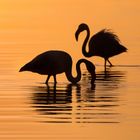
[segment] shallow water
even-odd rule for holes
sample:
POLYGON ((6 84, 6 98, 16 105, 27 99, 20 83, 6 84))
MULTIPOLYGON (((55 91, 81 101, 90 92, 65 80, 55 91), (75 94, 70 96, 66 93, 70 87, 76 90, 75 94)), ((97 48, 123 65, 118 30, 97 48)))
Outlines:
POLYGON ((111 68, 108 68, 106 74, 103 70, 103 66, 98 64, 96 72, 97 78, 94 84, 90 82, 91 78, 89 74, 83 66, 82 70, 83 74, 82 79, 78 84, 74 85, 70 84, 63 75, 57 76, 59 82, 55 86, 52 80, 47 87, 44 83, 45 79, 41 79, 45 77, 30 73, 18 73, 17 67, 11 67, 16 62, 13 60, 20 56, 13 57, 5 57, 11 53, 2 53, 3 57, 6 60, 0 62, 2 67, 0 79, 1 83, 0 88, 0 123, 1 121, 0 130, 0 138, 4 140, 12 139, 23 140, 32 139, 36 140, 41 139, 89 139, 103 140, 112 139, 125 139, 129 140, 134 139, 138 139, 138 135, 140 123, 140 94, 140 89, 139 85, 140 81, 139 74, 140 76, 140 65, 117 65, 111 68))

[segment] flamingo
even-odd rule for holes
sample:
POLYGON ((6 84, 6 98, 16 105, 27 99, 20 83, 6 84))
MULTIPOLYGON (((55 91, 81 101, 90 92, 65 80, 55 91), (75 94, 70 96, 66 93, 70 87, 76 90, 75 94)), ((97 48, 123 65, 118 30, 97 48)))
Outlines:
POLYGON ((80 24, 75 34, 75 37, 78 42, 78 39, 79 35, 82 31, 86 31, 87 33, 87 34, 83 43, 82 48, 82 52, 85 57, 98 56, 103 57, 105 61, 104 66, 106 70, 106 64, 107 62, 111 65, 109 66, 113 66, 111 62, 109 60, 110 57, 114 56, 127 51, 127 48, 120 44, 120 41, 117 35, 111 32, 107 29, 104 29, 98 32, 94 35, 90 38, 90 30, 89 29, 88 25, 84 23, 80 24), (88 44, 88 51, 86 51, 86 48, 87 42, 88 44))
POLYGON ((95 68, 94 64, 93 64, 89 61, 85 59, 81 59, 77 62, 76 66, 77 76, 75 77, 72 76, 72 60, 71 56, 67 53, 63 51, 55 50, 49 50, 51 51, 47 51, 37 56, 32 60, 28 63, 23 66, 19 71, 20 72, 25 71, 29 71, 44 75, 48 75, 46 82, 47 85, 50 78, 50 76, 52 76, 54 77, 54 81, 55 85, 57 83, 56 79, 56 75, 61 73, 65 72, 67 79, 72 83, 76 83, 80 81, 81 77, 81 73, 80 64, 84 62, 87 68, 87 69, 91 75, 92 79, 91 82, 93 82, 94 81, 96 76, 95 73, 95 68))

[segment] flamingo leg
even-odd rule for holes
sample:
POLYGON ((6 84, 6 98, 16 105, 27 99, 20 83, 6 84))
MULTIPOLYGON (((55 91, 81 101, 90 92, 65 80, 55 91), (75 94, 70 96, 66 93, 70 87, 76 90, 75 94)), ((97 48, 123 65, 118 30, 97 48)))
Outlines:
POLYGON ((57 83, 56 79, 56 75, 53 75, 54 79, 54 83, 56 84, 57 83))
POLYGON ((50 78, 51 75, 48 75, 47 79, 45 83, 48 84, 48 82, 50 78))
POLYGON ((107 59, 105 59, 104 68, 106 72, 106 67, 107 59))
POLYGON ((107 59, 108 63, 109 62, 111 68, 113 66, 111 62, 107 59))

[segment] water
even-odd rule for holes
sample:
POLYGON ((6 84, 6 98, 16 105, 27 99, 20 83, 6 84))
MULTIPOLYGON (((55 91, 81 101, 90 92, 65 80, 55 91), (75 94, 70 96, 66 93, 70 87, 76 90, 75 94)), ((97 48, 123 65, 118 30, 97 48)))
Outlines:
MULTIPOLYGON (((140 65, 117 65, 111 68, 108 68, 106 74, 103 70, 103 65, 97 65, 97 71, 96 69, 97 78, 95 83, 90 84, 91 77, 83 65, 82 68, 82 80, 78 84, 74 85, 69 83, 63 74, 56 77, 59 81, 55 86, 53 83, 53 78, 47 87, 44 83, 46 77, 31 73, 18 73, 20 61, 15 61, 19 59, 22 61, 21 57, 26 54, 17 54, 9 52, 6 47, 1 53, 1 73, 0 79, 1 83, 0 88, 0 137, 2 140, 17 139, 17 140, 32 139, 36 140, 41 139, 89 139, 103 140, 112 139, 139 139, 138 135, 140 123, 140 109, 139 111, 140 103, 139 104, 140 96, 140 90, 139 86, 140 80, 139 76, 140 74, 140 65), (117 137, 113 136, 117 135, 117 137)), ((17 46, 13 49, 14 53, 18 51, 17 46)))

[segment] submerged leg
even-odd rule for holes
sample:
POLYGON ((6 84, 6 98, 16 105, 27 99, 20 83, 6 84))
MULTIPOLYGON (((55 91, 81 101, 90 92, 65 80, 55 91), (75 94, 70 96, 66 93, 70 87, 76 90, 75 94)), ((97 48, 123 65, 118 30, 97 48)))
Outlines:
POLYGON ((108 63, 109 62, 111 68, 113 66, 111 62, 107 59, 108 63))
POLYGON ((48 82, 50 78, 51 75, 48 75, 47 79, 45 83, 48 84, 48 82))

